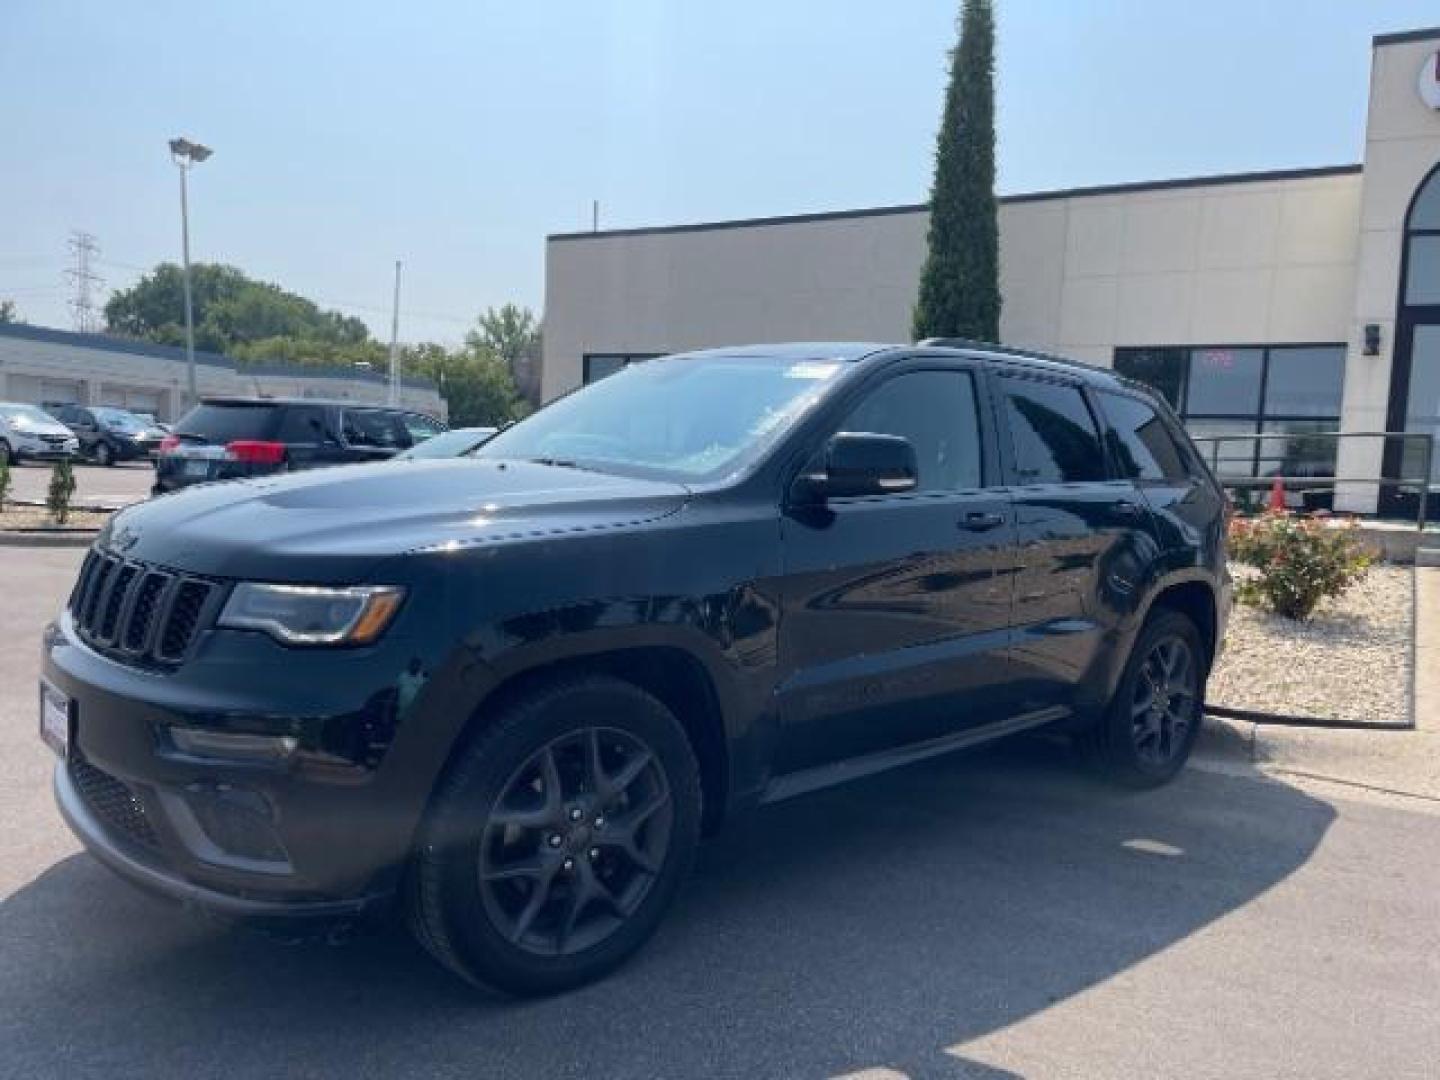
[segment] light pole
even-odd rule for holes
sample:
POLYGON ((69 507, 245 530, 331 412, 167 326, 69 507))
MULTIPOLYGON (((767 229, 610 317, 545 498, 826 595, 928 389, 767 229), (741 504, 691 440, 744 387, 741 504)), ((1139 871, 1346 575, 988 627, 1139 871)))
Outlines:
POLYGON ((191 406, 198 404, 197 380, 194 353, 194 341, 192 295, 188 235, 188 208, 187 175, 190 168, 211 156, 213 150, 182 137, 169 140, 169 146, 173 160, 180 172, 184 309, 186 338, 187 384, 188 401, 191 406))

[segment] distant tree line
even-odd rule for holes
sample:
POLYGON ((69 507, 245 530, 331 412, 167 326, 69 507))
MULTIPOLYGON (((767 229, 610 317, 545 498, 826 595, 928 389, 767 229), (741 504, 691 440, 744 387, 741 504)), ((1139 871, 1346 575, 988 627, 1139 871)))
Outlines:
MULTIPOLYGON (((195 263, 192 267, 192 297, 196 348, 224 354, 242 363, 276 362, 347 368, 364 365, 383 373, 388 367, 388 345, 374 339, 364 321, 320 306, 309 299, 270 283, 257 281, 233 266, 195 263)), ((512 304, 485 310, 457 349, 430 342, 402 347, 402 371, 434 380, 447 403, 451 425, 496 425, 523 415, 538 403, 541 329, 531 310, 512 304)), ((105 307, 107 330, 114 334, 167 345, 184 344, 183 281, 178 265, 163 262, 129 289, 114 292, 105 307)))

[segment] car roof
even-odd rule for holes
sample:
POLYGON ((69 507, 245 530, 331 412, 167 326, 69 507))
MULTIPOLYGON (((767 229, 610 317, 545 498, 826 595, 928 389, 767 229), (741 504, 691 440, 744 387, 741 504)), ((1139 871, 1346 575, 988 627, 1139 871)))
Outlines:
POLYGON ((201 398, 201 404, 228 405, 306 405, 360 409, 385 409, 395 411, 420 413, 420 410, 380 403, 357 402, 348 400, 301 397, 269 396, 220 395, 201 398))
POLYGON ((1107 368, 1057 355, 984 342, 952 338, 926 340, 915 344, 860 342, 796 342, 717 347, 672 354, 665 358, 757 358, 855 362, 877 362, 901 355, 946 355, 983 360, 1020 369, 1077 377, 1093 385, 1153 392, 1148 387, 1119 375, 1107 368))

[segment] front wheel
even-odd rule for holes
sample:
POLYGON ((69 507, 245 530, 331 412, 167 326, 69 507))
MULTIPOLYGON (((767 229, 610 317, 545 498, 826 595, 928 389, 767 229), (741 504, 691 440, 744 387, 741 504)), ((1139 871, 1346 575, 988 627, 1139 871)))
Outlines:
POLYGON ((108 467, 113 465, 115 460, 114 452, 108 443, 101 441, 96 444, 93 453, 93 457, 96 464, 101 466, 108 467))
POLYGON ((1203 642, 1192 620, 1177 611, 1163 610, 1151 615, 1140 632, 1109 707, 1093 729, 1081 736, 1082 746, 1107 777, 1127 787, 1148 788, 1168 782, 1185 766, 1200 730, 1207 673, 1203 642))
POLYGON ((693 858, 699 837, 701 797, 698 766, 684 729, 664 705, 634 685, 608 676, 590 675, 560 682, 513 702, 464 747, 437 792, 412 869, 408 899, 410 923, 419 940, 443 964, 471 982, 519 995, 557 992, 601 977, 640 947, 658 926, 693 858))
POLYGON ((7 466, 13 463, 18 463, 18 458, 14 458, 8 442, 4 440, 0 440, 0 466, 7 466))

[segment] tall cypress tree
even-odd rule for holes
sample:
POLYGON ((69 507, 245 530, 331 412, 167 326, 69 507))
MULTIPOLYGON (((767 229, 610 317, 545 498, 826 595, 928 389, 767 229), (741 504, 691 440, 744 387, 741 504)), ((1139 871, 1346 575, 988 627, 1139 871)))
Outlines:
POLYGON ((998 236, 994 152, 994 18, 991 0, 963 0, 959 44, 951 54, 950 76, 941 128, 937 140, 935 175, 931 196, 928 249, 913 319, 914 337, 962 337, 985 341, 998 341, 1001 302, 998 275, 998 236))

